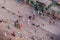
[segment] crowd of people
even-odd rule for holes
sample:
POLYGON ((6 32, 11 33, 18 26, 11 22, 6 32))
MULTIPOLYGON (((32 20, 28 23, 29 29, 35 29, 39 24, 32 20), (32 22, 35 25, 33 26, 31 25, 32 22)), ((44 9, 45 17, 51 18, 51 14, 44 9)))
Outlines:
MULTIPOLYGON (((34 10, 34 12, 30 15, 28 17, 27 22, 29 26, 31 20, 35 21, 34 20, 36 19, 36 15, 37 16, 43 19, 44 20, 46 16, 50 18, 49 23, 50 24, 54 23, 52 24, 54 24, 56 19, 58 18, 54 15, 50 15, 52 14, 50 10, 50 12, 47 12, 45 9, 42 14, 38 9, 38 11, 34 10)), ((14 21, 14 27, 19 28, 17 29, 22 29, 23 26, 24 25, 19 22, 21 20, 18 19, 14 21)), ((36 27, 40 27, 40 24, 31 23, 33 24, 30 24, 36 27)), ((16 36, 15 32, 12 32, 11 34, 14 38, 16 36)), ((19 14, 19 10, 17 13, 18 13, 18 17, 21 18, 25 17, 24 16, 20 16, 19 14)), ((8 21, 4 21, 3 18, 1 21, 0 19, 0 23, 4 22, 3 23, 8 21)), ((11 27, 9 23, 7 27, 9 30, 11 27)), ((34 40, 36 39, 32 36, 31 39, 34 40)), ((7 8, 3 7, 1 8, 5 9, 7 8)), ((42 24, 42 26, 45 26, 45 24, 42 24)), ((20 34, 20 37, 22 37, 22 34, 20 34)), ((53 37, 50 38, 53 39, 53 37)), ((37 31, 36 29, 35 32, 37 31)), ((42 40, 45 38, 41 39, 42 40)), ((11 39, 10 38, 10 40, 11 40, 11 39)), ((39 38, 39 40, 40 40, 40 39, 39 38)))

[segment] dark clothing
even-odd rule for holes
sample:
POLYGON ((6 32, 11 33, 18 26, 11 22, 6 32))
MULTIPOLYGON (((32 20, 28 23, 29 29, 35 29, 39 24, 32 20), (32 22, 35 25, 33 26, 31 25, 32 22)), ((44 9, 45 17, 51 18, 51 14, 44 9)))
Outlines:
POLYGON ((33 18, 31 17, 33 16, 29 16, 29 19, 33 18))
POLYGON ((32 40, 35 40, 34 37, 31 37, 32 40))
POLYGON ((14 32, 13 31, 12 36, 16 37, 14 36, 16 36, 14 32))
POLYGON ((54 15, 53 17, 54 21, 56 18, 54 15))
POLYGON ((6 9, 4 8, 6 7, 2 6, 3 9, 6 9))
POLYGON ((18 27, 18 20, 14 22, 14 26, 17 27, 18 27))
POLYGON ((4 20, 0 20, 0 24, 2 21, 4 20))
POLYGON ((33 23, 31 24, 35 26, 35 24, 33 23))

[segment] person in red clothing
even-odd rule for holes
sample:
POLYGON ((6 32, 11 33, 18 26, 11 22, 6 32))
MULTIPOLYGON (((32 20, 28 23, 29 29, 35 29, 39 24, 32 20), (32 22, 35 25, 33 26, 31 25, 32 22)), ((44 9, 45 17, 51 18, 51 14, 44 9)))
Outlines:
POLYGON ((14 32, 11 34, 11 35, 15 37, 16 36, 14 32))
POLYGON ((54 21, 56 18, 54 15, 53 17, 54 21))
POLYGON ((60 0, 58 0, 58 4, 60 5, 60 0))

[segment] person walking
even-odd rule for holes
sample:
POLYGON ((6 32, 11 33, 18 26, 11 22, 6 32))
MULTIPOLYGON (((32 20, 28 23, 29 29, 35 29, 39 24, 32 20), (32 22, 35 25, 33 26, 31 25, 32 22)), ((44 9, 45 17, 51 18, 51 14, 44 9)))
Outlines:
POLYGON ((20 23, 18 27, 20 29, 22 29, 22 24, 20 23))

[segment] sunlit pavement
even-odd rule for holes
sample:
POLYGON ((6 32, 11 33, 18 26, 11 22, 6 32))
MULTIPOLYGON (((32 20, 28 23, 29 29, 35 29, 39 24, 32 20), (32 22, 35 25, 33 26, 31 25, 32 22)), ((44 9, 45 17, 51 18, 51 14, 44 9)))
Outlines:
MULTIPOLYGON (((54 35, 59 35, 60 33, 59 30, 60 30, 60 27, 59 27, 60 25, 59 26, 50 25, 48 21, 40 18, 38 15, 35 20, 30 20, 30 24, 29 25, 27 21, 28 21, 28 16, 32 14, 33 8, 30 6, 28 5, 23 3, 19 3, 16 0, 6 0, 6 2, 5 3, 1 4, 1 6, 0 6, 0 19, 3 19, 5 21, 7 20, 7 22, 6 23, 0 23, 0 32, 1 34, 0 35, 3 35, 0 37, 0 40, 10 40, 10 37, 12 40, 33 40, 30 38, 33 36, 35 37, 35 40, 38 40, 39 39, 41 40, 41 39, 44 39, 44 40, 53 40, 50 37, 53 36, 55 39, 54 40, 59 40, 58 37, 54 35), (14 27, 14 22, 15 20, 20 19, 20 22, 23 26, 21 30, 14 27), (40 25, 40 27, 37 28, 37 27, 31 25, 32 23, 35 23, 40 25), (12 32, 15 32, 16 33, 16 37, 14 37, 11 35, 12 32), (24 36, 21 38, 19 36, 18 32, 20 32, 24 36), (17 15, 23 15, 23 18, 19 18, 17 15), (7 26, 8 26, 9 23, 11 27, 9 30, 7 26), (4 35, 5 32, 9 32, 7 33, 7 36, 4 35), (3 5, 6 9, 1 8, 3 5), (43 27, 42 24, 46 25, 43 27), (37 30, 37 32, 33 32, 37 30), (18 14, 18 11, 19 11, 19 14, 18 14), (47 34, 49 34, 48 36, 47 34), (1 38, 2 36, 3 38, 1 38), (23 19, 24 19, 24 22, 23 19), (13 14, 13 13, 15 13, 13 14), (3 32, 2 32, 3 31, 3 32), (3 36, 4 36, 4 37, 3 36), (5 37, 6 37, 6 38, 5 37)), ((60 24, 60 21, 59 24, 60 24)))

